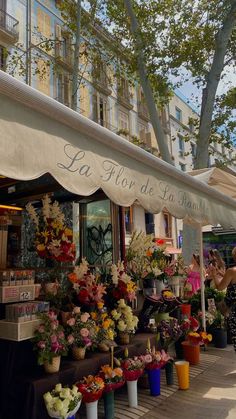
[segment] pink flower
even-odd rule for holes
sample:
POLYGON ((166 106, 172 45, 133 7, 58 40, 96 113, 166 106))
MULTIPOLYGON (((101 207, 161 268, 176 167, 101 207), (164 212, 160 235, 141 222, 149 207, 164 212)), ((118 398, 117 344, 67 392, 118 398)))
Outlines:
POLYGON ((89 330, 86 328, 82 328, 80 331, 81 336, 84 337, 88 337, 89 335, 89 330))
POLYGON ((67 322, 68 325, 70 326, 74 326, 75 324, 75 318, 71 317, 73 318, 70 318, 67 322))
POLYGON ((54 343, 58 341, 58 339, 56 335, 52 335, 50 338, 52 343, 54 343))
POLYGON ((39 334, 40 333, 44 333, 45 329, 44 325, 40 325, 38 329, 39 334))
POLYGON ((64 337, 65 336, 63 331, 60 331, 58 334, 58 338, 63 339, 64 337))
POLYGON ((52 311, 49 311, 48 314, 49 319, 52 320, 56 320, 57 319, 57 315, 52 311))
POLYGON ((146 354, 144 357, 144 362, 147 363, 151 363, 152 362, 152 358, 151 354, 146 354))
POLYGON ((88 313, 83 313, 81 316, 81 322, 86 323, 88 319, 90 316, 90 314, 88 313))
POLYGON ((59 324, 58 320, 54 320, 51 322, 51 326, 52 330, 56 330, 57 329, 59 324))
POLYGON ((46 345, 47 344, 43 341, 39 341, 37 344, 37 346, 41 349, 45 349, 46 345))
POLYGON ((72 344, 74 341, 75 340, 73 335, 71 333, 69 336, 68 334, 67 340, 69 344, 72 344))
POLYGON ((59 349, 60 347, 60 343, 59 345, 58 341, 54 343, 52 343, 51 348, 52 352, 56 353, 59 349))
POLYGON ((81 309, 79 308, 81 307, 76 307, 78 306, 74 307, 73 312, 75 314, 80 314, 81 309))
POLYGON ((92 345, 92 341, 87 337, 84 337, 83 341, 84 339, 84 345, 85 343, 86 347, 88 347, 92 345))

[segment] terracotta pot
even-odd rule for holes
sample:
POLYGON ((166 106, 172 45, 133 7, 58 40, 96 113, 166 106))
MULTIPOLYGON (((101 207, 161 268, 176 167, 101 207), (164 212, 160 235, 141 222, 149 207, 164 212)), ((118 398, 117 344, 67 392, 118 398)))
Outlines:
POLYGON ((85 347, 81 347, 73 346, 72 349, 72 354, 74 359, 77 360, 83 360, 85 357, 86 349, 85 347))
POLYGON ((119 336, 120 344, 123 345, 128 345, 130 342, 130 335, 127 333, 120 333, 119 336))
POLYGON ((59 371, 60 367, 61 356, 57 356, 52 358, 52 362, 46 361, 44 363, 44 368, 45 372, 50 373, 54 373, 59 371))
POLYGON ((189 362, 192 365, 196 365, 199 363, 200 359, 200 345, 194 345, 187 341, 182 342, 182 343, 184 350, 184 356, 185 360, 189 362))

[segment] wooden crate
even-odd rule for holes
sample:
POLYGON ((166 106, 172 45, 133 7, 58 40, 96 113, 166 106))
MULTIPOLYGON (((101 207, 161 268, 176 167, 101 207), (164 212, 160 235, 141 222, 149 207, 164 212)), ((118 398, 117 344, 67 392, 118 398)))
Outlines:
POLYGON ((33 320, 25 322, 19 323, 10 322, 5 320, 0 320, 0 338, 3 339, 15 341, 20 341, 29 339, 33 337, 34 336, 34 332, 39 325, 41 321, 38 319, 37 320, 33 320))
POLYGON ((0 303, 9 303, 25 301, 31 301, 35 299, 35 284, 33 285, 13 285, 0 287, 0 303))

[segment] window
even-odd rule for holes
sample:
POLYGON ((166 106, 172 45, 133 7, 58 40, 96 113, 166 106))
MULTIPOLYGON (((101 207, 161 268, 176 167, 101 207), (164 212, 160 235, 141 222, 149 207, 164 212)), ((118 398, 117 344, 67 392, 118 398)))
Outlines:
POLYGON ((93 97, 93 120, 98 123, 102 126, 107 127, 107 99, 99 93, 95 93, 93 97))
POLYGON ((196 145, 195 143, 191 143, 191 148, 192 162, 194 164, 196 156, 196 145))
POLYGON ((171 238, 172 236, 172 216, 167 212, 163 212, 164 226, 165 237, 171 238))
POLYGON ((145 141, 146 139, 146 133, 148 132, 148 128, 147 124, 144 123, 139 121, 138 124, 138 137, 141 141, 145 141))
POLYGON ((38 30, 41 34, 47 38, 50 38, 52 34, 51 25, 51 19, 50 15, 46 13, 39 7, 37 9, 37 24, 38 30))
POLYGON ((42 59, 39 59, 37 63, 38 68, 37 79, 37 89, 47 95, 50 95, 50 66, 47 65, 48 63, 42 59))
POLYGON ((119 130, 126 131, 128 135, 129 133, 129 114, 121 110, 119 110, 118 125, 119 130))
POLYGON ((155 228, 154 219, 154 215, 151 213, 145 213, 145 219, 146 233, 149 234, 155 234, 155 228))
POLYGON ((107 72, 107 67, 105 62, 99 57, 97 57, 94 61, 92 73, 93 79, 94 82, 97 83, 101 84, 102 86, 106 86, 108 85, 107 72))
POLYGON ((119 96, 127 100, 128 101, 130 100, 129 85, 128 81, 125 77, 121 77, 118 82, 118 96, 119 96))
POLYGON ((6 62, 6 52, 4 47, 0 46, 0 69, 4 71, 5 70, 6 62))
POLYGON ((189 124, 189 129, 191 133, 194 133, 194 125, 191 121, 189 124))
POLYGON ((185 172, 186 170, 186 164, 179 163, 179 164, 181 171, 185 172))
POLYGON ((185 143, 183 138, 182 135, 178 134, 179 151, 179 155, 183 157, 184 156, 185 148, 185 143))
POLYGON ((71 82, 66 74, 58 74, 57 79, 57 87, 56 85, 57 93, 56 98, 57 100, 65 105, 70 107, 71 103, 71 82))
POLYGON ((182 120, 182 112, 177 106, 175 109, 175 116, 177 120, 181 122, 182 120))
POLYGON ((126 233, 130 233, 131 235, 133 228, 133 208, 131 207, 127 208, 125 208, 125 223, 126 233))

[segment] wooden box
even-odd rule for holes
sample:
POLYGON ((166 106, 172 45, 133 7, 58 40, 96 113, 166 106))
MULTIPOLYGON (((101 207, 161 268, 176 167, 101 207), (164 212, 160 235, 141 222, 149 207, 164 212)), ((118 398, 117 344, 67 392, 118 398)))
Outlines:
POLYGON ((15 341, 20 341, 29 339, 33 337, 34 336, 34 332, 39 325, 41 321, 38 319, 37 320, 33 320, 25 322, 19 323, 15 323, 4 320, 0 320, 0 338, 3 339, 15 341))
POLYGON ((9 285, 11 286, 6 286, 0 287, 0 303, 11 303, 16 302, 31 301, 35 299, 35 285, 9 285))

